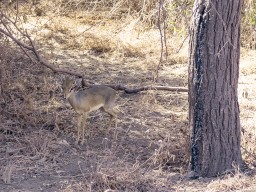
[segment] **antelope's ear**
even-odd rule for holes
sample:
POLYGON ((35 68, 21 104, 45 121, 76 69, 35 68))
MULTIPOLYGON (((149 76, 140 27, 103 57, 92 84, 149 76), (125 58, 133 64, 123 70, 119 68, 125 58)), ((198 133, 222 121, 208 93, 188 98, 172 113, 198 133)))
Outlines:
POLYGON ((66 76, 64 82, 66 83, 70 81, 71 80, 67 77, 66 76))
POLYGON ((65 77, 65 79, 63 83, 63 85, 67 85, 71 83, 72 81, 68 78, 70 77, 65 77))

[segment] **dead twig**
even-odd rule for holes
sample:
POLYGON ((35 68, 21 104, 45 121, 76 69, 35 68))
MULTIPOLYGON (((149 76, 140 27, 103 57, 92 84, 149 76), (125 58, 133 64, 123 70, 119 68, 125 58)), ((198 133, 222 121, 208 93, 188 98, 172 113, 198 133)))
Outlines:
POLYGON ((6 15, 2 14, 1 15, 1 23, 4 27, 4 29, 0 28, 0 33, 1 33, 8 37, 13 41, 19 46, 23 48, 22 49, 31 60, 31 52, 36 58, 37 62, 52 70, 53 72, 58 73, 62 73, 76 76, 80 78, 82 78, 82 85, 84 86, 88 85, 87 84, 84 79, 83 74, 81 74, 75 71, 65 68, 60 68, 55 66, 51 64, 40 56, 40 55, 36 49, 32 40, 28 33, 26 32, 21 31, 17 25, 9 19, 6 15), (26 44, 22 42, 15 37, 13 35, 6 23, 10 23, 16 28, 19 33, 29 41, 29 45, 26 44))
POLYGON ((158 17, 158 27, 160 35, 161 49, 160 57, 159 62, 156 68, 156 72, 154 81, 156 81, 157 82, 159 78, 159 73, 160 65, 162 64, 163 60, 163 55, 165 51, 166 61, 167 61, 168 55, 167 43, 166 32, 166 10, 164 6, 164 0, 159 0, 158 17), (161 18, 163 19, 163 29, 162 31, 161 18), (165 50, 164 49, 165 47, 165 50))
POLYGON ((160 35, 161 49, 160 57, 159 62, 156 68, 156 72, 154 81, 158 81, 159 76, 159 72, 160 66, 162 62, 163 58, 163 46, 164 48, 163 41, 163 35, 161 25, 161 15, 163 0, 159 0, 158 16, 158 27, 160 35))
POLYGON ((189 33, 183 40, 179 48, 176 52, 176 53, 180 53, 179 52, 183 46, 185 42, 189 35, 189 33))

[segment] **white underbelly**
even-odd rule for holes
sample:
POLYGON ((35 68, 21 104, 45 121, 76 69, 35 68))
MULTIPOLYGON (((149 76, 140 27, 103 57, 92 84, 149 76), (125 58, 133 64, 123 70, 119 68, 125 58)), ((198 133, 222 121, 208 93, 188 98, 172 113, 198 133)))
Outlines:
POLYGON ((89 112, 95 111, 96 110, 104 106, 103 104, 98 104, 100 105, 91 106, 89 112))

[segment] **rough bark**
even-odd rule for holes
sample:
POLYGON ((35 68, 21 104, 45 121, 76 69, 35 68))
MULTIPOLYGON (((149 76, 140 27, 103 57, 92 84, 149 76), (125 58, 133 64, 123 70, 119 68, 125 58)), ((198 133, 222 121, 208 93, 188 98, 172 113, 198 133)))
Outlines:
POLYGON ((222 173, 228 170, 234 169, 234 165, 242 165, 242 160, 240 146, 240 128, 239 109, 237 92, 239 71, 240 41, 240 15, 242 4, 242 0, 215 1, 207 0, 195 0, 190 33, 190 49, 189 72, 189 125, 192 130, 191 165, 191 169, 200 176, 214 176, 222 173))

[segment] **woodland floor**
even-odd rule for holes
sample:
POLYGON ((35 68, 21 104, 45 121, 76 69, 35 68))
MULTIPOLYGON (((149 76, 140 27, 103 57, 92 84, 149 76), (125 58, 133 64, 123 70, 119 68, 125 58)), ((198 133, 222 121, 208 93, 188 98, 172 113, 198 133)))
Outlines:
MULTIPOLYGON (((75 145, 76 127, 76 114, 64 99, 61 87, 65 75, 54 74, 49 70, 33 63, 15 48, 10 48, 3 56, 6 62, 1 63, 4 74, 0 104, 1 108, 0 129, 0 168, 1 172, 0 191, 20 192, 53 191, 157 191, 161 192, 180 191, 256 191, 256 174, 247 175, 238 171, 234 176, 229 174, 214 178, 193 180, 188 180, 185 176, 188 169, 189 151, 189 133, 187 116, 188 110, 187 93, 182 93, 163 91, 150 91, 133 94, 126 94, 120 91, 117 103, 118 112, 117 129, 111 129, 110 134, 106 135, 105 129, 109 116, 99 111, 91 113, 87 125, 87 142, 83 145, 75 145), (18 54, 13 55, 9 54, 14 52, 18 54)), ((97 25, 89 31, 83 34, 84 39, 72 39, 66 28, 53 33, 42 31, 38 37, 42 53, 53 63, 60 66, 78 70, 83 72, 87 80, 96 83, 106 83, 127 85, 133 87, 152 84, 152 75, 159 59, 159 45, 158 30, 143 32, 137 37, 131 29, 132 25, 128 25, 117 33, 109 30, 110 26, 103 28, 97 25)), ((252 169, 255 165, 256 110, 256 51, 242 49, 239 89, 239 96, 243 134, 243 156, 252 169), (243 96, 248 92, 248 97, 243 96)), ((187 45, 184 46, 180 53, 176 54, 178 44, 170 46, 170 60, 160 67, 159 73, 160 85, 187 87, 187 45)), ((168 43, 176 40, 169 37, 168 43)))

